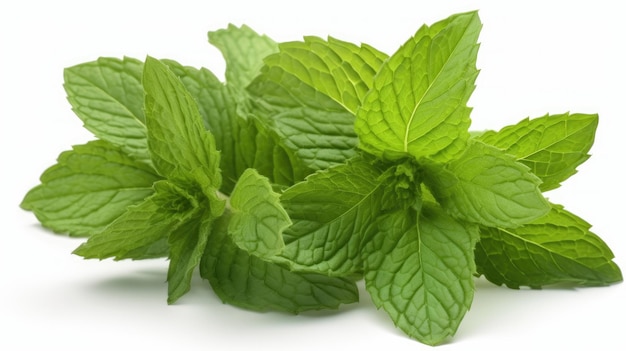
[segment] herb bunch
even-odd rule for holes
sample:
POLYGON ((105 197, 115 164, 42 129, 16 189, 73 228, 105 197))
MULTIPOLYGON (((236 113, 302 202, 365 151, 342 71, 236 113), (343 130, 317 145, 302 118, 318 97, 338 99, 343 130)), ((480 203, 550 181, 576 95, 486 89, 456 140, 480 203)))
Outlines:
POLYGON ((473 300, 475 276, 482 275, 498 286, 539 288, 558 283, 599 286, 623 281, 610 249, 581 218, 546 199, 543 193, 558 187, 588 158, 598 122, 596 114, 564 113, 528 119, 496 131, 469 132, 471 108, 466 105, 475 87, 478 39, 482 24, 476 12, 455 15, 429 26, 424 25, 391 56, 365 44, 357 45, 334 38, 304 37, 303 41, 277 43, 245 26, 232 26, 209 33, 209 42, 221 50, 227 65, 223 83, 209 69, 188 67, 167 59, 102 58, 65 69, 64 84, 72 109, 96 139, 61 153, 56 163, 42 174, 41 183, 27 193, 20 206, 33 212, 44 226, 56 232, 88 239, 73 252, 85 258, 142 259, 168 257, 168 303, 174 303, 188 291, 196 268, 224 302, 255 310, 303 311, 335 308, 358 301, 357 281, 363 279, 370 296, 408 336, 429 345, 441 344, 454 334, 473 300))

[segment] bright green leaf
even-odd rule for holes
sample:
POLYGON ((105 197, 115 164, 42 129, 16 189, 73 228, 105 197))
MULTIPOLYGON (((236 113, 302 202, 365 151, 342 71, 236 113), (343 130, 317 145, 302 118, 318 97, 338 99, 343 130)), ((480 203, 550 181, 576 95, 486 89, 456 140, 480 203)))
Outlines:
POLYGON ((282 235, 283 230, 292 224, 288 215, 279 202, 279 195, 274 192, 267 178, 260 175, 253 169, 248 169, 240 177, 232 193, 230 200, 231 208, 233 212, 228 229, 230 235, 237 246, 253 255, 261 257, 271 257, 281 252, 284 247, 282 235))
POLYGON ((129 207, 127 211, 102 231, 90 237, 88 241, 79 246, 73 253, 86 258, 92 258, 103 259, 112 257, 116 260, 127 259, 142 259, 168 256, 169 250, 167 240, 170 232, 180 225, 182 214, 176 215, 171 212, 161 211, 159 206, 154 200, 155 195, 135 206, 129 207))
POLYGON ((549 211, 549 204, 540 192, 538 187, 540 180, 530 172, 526 166, 518 162, 511 156, 496 148, 478 141, 473 141, 459 158, 451 161, 444 166, 433 164, 425 165, 428 171, 425 176, 425 181, 439 203, 453 216, 471 222, 487 226, 508 228, 516 227, 540 217, 549 211))
POLYGON ((97 137, 121 147, 127 154, 149 163, 149 155, 146 137, 145 119, 143 109, 144 92, 141 82, 143 63, 138 60, 126 57, 121 59, 103 57, 95 61, 81 64, 64 69, 64 87, 73 110, 83 122, 85 127, 97 137))
POLYGON ((486 143, 500 148, 513 155, 522 163, 530 167, 531 171, 543 181, 539 188, 544 191, 559 187, 560 183, 576 173, 576 167, 589 158, 589 151, 593 143, 598 122, 598 115, 574 114, 565 113, 558 115, 549 115, 532 119, 525 119, 514 125, 506 127, 497 132, 489 131, 481 135, 478 139, 486 143))
POLYGON ((306 36, 302 42, 289 42, 279 44, 280 52, 269 56, 264 60, 266 66, 270 69, 274 68, 282 70, 296 77, 304 83, 331 98, 354 115, 365 95, 372 87, 374 77, 387 55, 366 44, 360 46, 330 37, 326 41, 318 37, 306 36))
POLYGON ((321 170, 340 163, 356 155, 357 138, 354 132, 354 116, 340 105, 325 95, 316 91, 295 77, 277 68, 273 68, 263 72, 249 87, 248 91, 253 98, 250 113, 257 117, 260 121, 280 137, 280 142, 300 159, 302 163, 312 170, 321 170))
POLYGON ((332 275, 345 275, 362 271, 360 256, 363 239, 371 230, 381 210, 384 187, 380 178, 381 172, 365 161, 357 159, 346 164, 336 166, 309 176, 306 180, 287 189, 281 197, 281 201, 293 222, 292 226, 287 229, 284 234, 286 246, 282 256, 298 269, 309 270, 332 275))
POLYGON ((232 241, 228 234, 229 216, 225 214, 215 224, 200 266, 200 272, 203 278, 208 279, 215 293, 226 303, 254 310, 279 310, 295 313, 309 310, 336 309, 341 304, 353 303, 358 301, 358 291, 354 282, 348 279, 331 277, 314 273, 300 273, 292 271, 278 264, 266 261, 239 248, 232 241))
POLYGON ((216 149, 215 141, 211 133, 205 129, 195 101, 178 78, 168 68, 165 64, 156 59, 148 57, 144 66, 143 82, 146 93, 145 101, 146 109, 146 122, 148 129, 148 142, 153 162, 158 171, 165 177, 196 182, 204 188, 209 185, 217 189, 221 184, 221 178, 219 166, 219 153, 216 149))
POLYGON ((160 178, 150 166, 129 156, 119 147, 99 139, 83 145, 74 146, 72 150, 61 153, 55 165, 47 169, 41 176, 41 184, 30 190, 21 203, 22 208, 33 211, 41 223, 46 227, 58 232, 68 233, 72 236, 88 236, 100 231, 124 212, 128 206, 137 204, 153 193, 152 184, 160 178))
POLYGON ((209 42, 220 50, 223 55, 227 65, 225 74, 227 83, 239 89, 244 89, 258 74, 263 64, 263 58, 272 53, 278 50, 277 44, 267 36, 258 34, 250 28, 246 26, 237 27, 231 24, 227 28, 214 31, 208 33, 209 42))
POLYGON ((458 154, 464 147, 469 136, 470 110, 466 104, 474 88, 474 82, 478 72, 475 67, 478 46, 477 41, 481 24, 476 11, 452 16, 429 27, 425 25, 393 55, 384 64, 374 80, 374 86, 366 96, 357 116, 355 127, 363 150, 381 157, 387 152, 410 154, 417 158, 427 157, 439 161, 446 161, 458 154))
POLYGON ((246 122, 237 114, 238 100, 237 93, 227 87, 214 76, 212 72, 204 68, 200 69, 181 65, 171 60, 162 60, 181 80, 188 92, 193 96, 196 101, 205 126, 215 137, 216 149, 220 151, 220 166, 223 182, 220 190, 226 194, 230 194, 236 181, 244 170, 250 167, 246 162, 249 158, 244 154, 247 150, 244 144, 250 142, 244 138, 240 138, 241 129, 246 126, 246 122))
POLYGON ((490 281, 498 285, 504 284, 511 288, 526 286, 537 288, 547 285, 561 283, 571 283, 590 286, 600 286, 622 281, 621 271, 613 261, 613 254, 607 245, 596 235, 590 231, 590 225, 580 218, 557 205, 552 205, 551 211, 545 216, 518 228, 481 228, 481 239, 476 248, 476 260, 479 273, 484 275, 490 281))
POLYGON ((378 232, 365 247, 365 277, 366 287, 376 306, 385 310, 397 326, 411 337, 430 345, 439 344, 455 333, 462 319, 470 307, 474 293, 473 274, 475 270, 473 251, 478 234, 475 227, 454 220, 434 205, 426 204, 419 215, 413 210, 395 212, 381 218, 378 232))

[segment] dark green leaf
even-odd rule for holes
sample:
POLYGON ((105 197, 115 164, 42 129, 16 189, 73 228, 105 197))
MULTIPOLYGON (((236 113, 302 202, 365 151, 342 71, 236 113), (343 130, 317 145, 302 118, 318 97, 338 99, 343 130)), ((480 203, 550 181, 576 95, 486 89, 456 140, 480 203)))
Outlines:
POLYGON ((216 293, 224 302, 249 309, 262 311, 269 310, 279 310, 295 313, 309 310, 332 309, 338 308, 340 304, 358 302, 358 291, 354 282, 344 278, 336 278, 314 273, 300 273, 292 271, 278 264, 266 261, 245 251, 238 248, 232 241, 227 232, 229 221, 228 215, 224 215, 216 222, 200 266, 201 275, 208 280, 216 293))

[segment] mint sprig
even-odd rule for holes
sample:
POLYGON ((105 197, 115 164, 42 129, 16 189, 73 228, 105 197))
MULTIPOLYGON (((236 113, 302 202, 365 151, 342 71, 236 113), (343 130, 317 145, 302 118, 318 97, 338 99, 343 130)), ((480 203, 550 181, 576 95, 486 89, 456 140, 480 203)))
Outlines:
POLYGON ((561 186, 589 156, 598 122, 598 115, 569 113, 530 118, 497 131, 471 132, 468 101, 475 87, 478 38, 482 26, 476 11, 456 15, 420 29, 390 56, 366 44, 357 45, 334 38, 304 37, 304 41, 277 43, 245 26, 232 26, 209 33, 209 42, 221 50, 227 65, 224 83, 208 69, 189 67, 168 59, 103 58, 65 69, 65 85, 69 103, 96 139, 62 153, 55 164, 43 173, 40 184, 27 193, 21 206, 34 212, 44 226, 54 231, 89 238, 73 252, 85 258, 142 259, 168 257, 168 303, 174 303, 188 291, 196 268, 224 302, 255 310, 302 311, 333 308, 358 301, 357 281, 363 278, 368 294, 408 336, 429 345, 438 345, 454 335, 473 301, 475 276, 483 275, 496 285, 541 287, 560 283, 601 286, 623 281, 610 249, 580 217, 547 200, 542 193, 561 186))

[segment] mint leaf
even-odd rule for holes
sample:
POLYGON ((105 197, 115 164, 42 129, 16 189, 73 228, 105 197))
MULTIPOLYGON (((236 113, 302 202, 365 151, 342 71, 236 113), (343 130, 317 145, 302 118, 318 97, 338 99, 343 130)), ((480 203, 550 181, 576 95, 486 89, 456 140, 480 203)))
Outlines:
POLYGON ((155 195, 136 205, 131 207, 102 231, 92 236, 72 252, 85 258, 92 258, 103 259, 112 257, 116 260, 129 259, 142 259, 168 256, 169 250, 167 239, 170 232, 180 225, 181 221, 180 215, 160 210, 160 206, 155 201, 155 195))
POLYGON ((325 169, 333 165, 339 164, 356 155, 357 139, 353 128, 354 116, 340 105, 327 96, 320 93, 304 83, 294 76, 280 69, 274 68, 264 70, 262 74, 255 79, 247 89, 252 98, 249 112, 269 129, 278 135, 281 143, 307 167, 312 171, 325 169))
POLYGON ((458 154, 464 147, 469 135, 470 109, 465 105, 474 89, 474 82, 478 72, 475 67, 478 46, 477 41, 481 26, 477 13, 472 12, 452 16, 429 27, 425 25, 393 55, 383 65, 374 80, 374 85, 365 98, 356 118, 355 127, 362 149, 379 157, 383 157, 386 152, 412 155, 417 158, 427 157, 439 161, 446 161, 458 154))
POLYGON ((264 61, 267 67, 265 72, 275 69, 281 70, 294 76, 304 83, 333 99, 354 115, 365 95, 372 87, 374 77, 387 55, 366 44, 360 46, 330 37, 326 41, 318 37, 306 36, 303 42, 289 42, 279 44, 279 53, 268 56, 264 61))
POLYGON ((194 271, 199 264, 207 244, 207 241, 215 218, 208 210, 198 215, 197 214, 189 220, 184 222, 173 230, 168 237, 168 243, 170 247, 169 256, 170 261, 167 278, 168 284, 168 303, 172 304, 190 290, 192 276, 194 271))
POLYGON ((214 31, 208 33, 209 42, 220 50, 223 55, 227 65, 225 74, 228 85, 241 89, 245 88, 258 74, 263 64, 262 59, 268 55, 278 50, 277 44, 267 36, 258 34, 248 26, 237 27, 231 24, 227 28, 214 31))
POLYGON ((482 274, 490 281, 498 285, 504 284, 512 289, 524 286, 535 288, 558 283, 573 283, 590 286, 600 286, 622 281, 621 271, 612 260, 614 256, 608 246, 596 235, 590 231, 591 225, 558 205, 552 205, 550 212, 546 215, 518 228, 481 228, 481 239, 476 248, 476 258, 478 273, 482 274))
POLYGON ((67 233, 71 236, 88 236, 98 232, 124 212, 128 206, 139 203, 153 192, 151 184, 161 178, 150 166, 129 156, 119 147, 99 139, 83 145, 74 146, 72 150, 61 153, 55 165, 47 169, 40 178, 41 184, 28 191, 21 204, 22 208, 33 211, 42 224, 56 232, 67 233))
POLYGON ((460 157, 443 166, 431 163, 426 165, 428 171, 425 176, 425 181, 432 193, 445 210, 455 217, 471 222, 481 224, 485 226, 510 228, 522 225, 546 214, 549 210, 549 205, 539 190, 540 180, 530 172, 526 166, 516 161, 513 157, 494 147, 478 141, 472 141, 460 157))
POLYGON ((419 215, 412 208, 407 211, 399 211, 383 216, 380 220, 378 232, 364 248, 365 276, 366 287, 377 307, 382 308, 386 311, 397 326, 411 337, 430 345, 437 345, 455 333, 462 319, 469 308, 473 299, 474 287, 473 281, 474 265, 473 248, 478 235, 476 227, 454 220, 433 204, 425 203, 419 215))
POLYGON ((541 179, 540 190, 547 191, 559 187, 560 183, 576 173, 576 167, 581 164, 589 158, 589 151, 593 143, 598 122, 598 115, 574 114, 565 113, 558 115, 549 115, 532 119, 525 119, 514 125, 506 127, 497 132, 489 130, 477 138, 486 143, 500 148, 513 155, 522 163, 530 167, 531 171, 541 179))
POLYGON ((148 129, 148 142, 151 155, 154 164, 159 173, 166 177, 196 182, 203 188, 210 185, 216 189, 221 185, 221 178, 219 166, 219 154, 216 149, 215 141, 211 133, 205 129, 195 101, 178 78, 169 70, 165 64, 156 59, 148 57, 144 66, 143 82, 146 93, 145 101, 146 109, 146 122, 148 129))
POLYGON ((245 144, 250 142, 247 138, 240 138, 240 134, 245 132, 241 130, 246 124, 237 112, 239 99, 238 94, 218 80, 212 72, 203 68, 199 69, 181 65, 175 61, 167 60, 161 60, 166 63, 172 72, 180 78, 186 89, 195 99, 205 127, 214 135, 216 148, 220 153, 220 166, 223 181, 220 191, 229 195, 241 173, 250 166, 245 162, 250 158, 243 154, 248 151, 245 144))
POLYGON ((269 310, 279 310, 294 313, 310 310, 329 309, 336 309, 341 304, 358 302, 358 291, 354 282, 345 278, 336 278, 314 273, 300 273, 292 271, 278 264, 264 260, 237 247, 228 234, 229 214, 227 212, 216 221, 200 266, 200 272, 203 278, 208 279, 214 291, 224 302, 249 309, 262 311, 269 310))
POLYGON ((149 162, 149 154, 146 139, 145 119, 143 109, 143 88, 141 82, 143 63, 135 59, 126 57, 122 59, 110 58, 100 58, 95 61, 81 64, 64 69, 64 87, 73 110, 83 122, 85 127, 96 136, 120 147, 128 154, 142 161, 149 162))
POLYGON ((279 195, 274 192, 267 178, 260 175, 253 169, 248 169, 240 177, 230 198, 232 213, 228 231, 237 246, 253 255, 261 257, 271 257, 281 252, 284 247, 282 231, 292 223, 287 213, 280 204, 279 195))
POLYGON ((346 164, 336 166, 309 176, 306 180, 287 189, 280 198, 294 224, 284 232, 286 246, 282 254, 296 269, 320 272, 331 275, 346 275, 362 271, 360 252, 364 238, 371 230, 381 210, 383 203, 384 183, 380 178, 381 172, 362 159, 355 159, 346 164))

